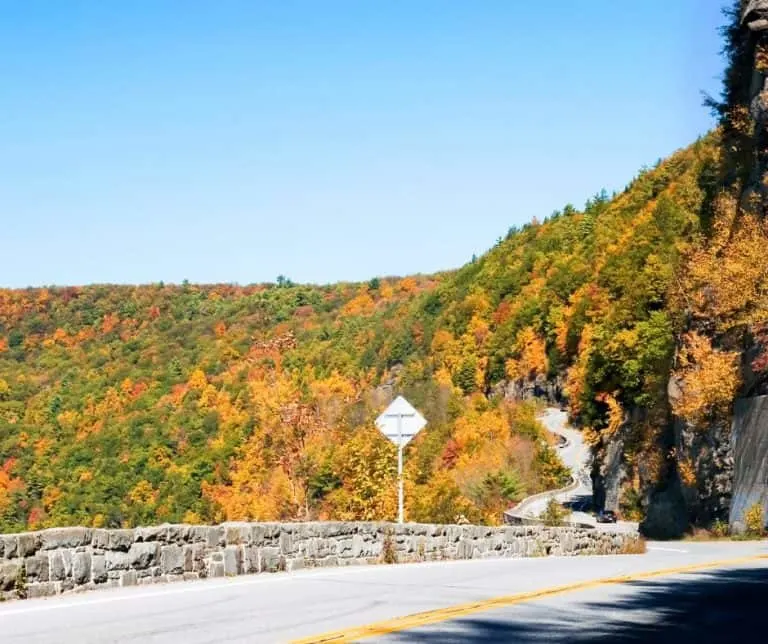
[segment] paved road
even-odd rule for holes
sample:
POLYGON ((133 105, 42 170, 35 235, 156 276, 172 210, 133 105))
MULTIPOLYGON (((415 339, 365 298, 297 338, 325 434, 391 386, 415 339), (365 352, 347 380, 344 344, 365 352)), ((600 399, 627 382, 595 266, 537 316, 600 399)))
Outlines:
MULTIPOLYGON (((477 610, 453 614, 419 629, 407 621, 379 632, 377 636, 394 641, 454 642, 465 641, 571 641, 611 629, 625 633, 655 634, 659 626, 690 620, 700 592, 703 598, 696 618, 700 624, 738 620, 747 625, 765 609, 753 611, 755 602, 768 600, 768 560, 743 559, 768 554, 768 542, 754 543, 698 543, 652 544, 647 555, 625 556, 486 560, 318 570, 105 591, 0 605, 0 640, 5 644, 59 643, 168 643, 283 642, 333 631, 472 602, 477 610), (729 559, 704 575, 690 573, 616 585, 594 585, 567 593, 509 604, 487 611, 489 599, 608 577, 629 575, 729 559)), ((761 641, 756 634, 747 641, 761 641)))
POLYGON ((565 439, 565 444, 557 450, 562 461, 571 471, 576 479, 577 485, 565 492, 537 496, 528 501, 523 501, 513 512, 535 519, 544 511, 549 500, 553 495, 561 504, 578 509, 569 516, 569 521, 593 525, 601 529, 610 531, 633 532, 637 531, 639 525, 635 522, 619 522, 615 524, 597 524, 593 515, 585 511, 579 511, 578 508, 591 504, 593 494, 590 473, 592 455, 589 446, 584 443, 581 432, 571 428, 568 424, 568 414, 555 408, 548 408, 538 419, 548 431, 565 439))
POLYGON ((580 499, 591 498, 592 494, 591 481, 589 475, 589 465, 591 461, 591 455, 588 446, 583 443, 581 433, 567 426, 567 413, 554 408, 548 408, 538 419, 549 432, 565 439, 564 445, 558 448, 558 454, 563 462, 577 479, 577 487, 568 491, 550 495, 538 495, 530 500, 522 502, 516 509, 516 513, 533 518, 538 517, 546 508, 549 499, 553 496, 562 503, 573 502, 580 499))

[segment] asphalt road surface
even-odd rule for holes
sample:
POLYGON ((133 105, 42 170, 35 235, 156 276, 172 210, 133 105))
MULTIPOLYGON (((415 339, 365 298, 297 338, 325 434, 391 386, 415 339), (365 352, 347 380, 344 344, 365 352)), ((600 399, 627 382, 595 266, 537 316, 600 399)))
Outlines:
POLYGON ((100 591, 78 595, 0 604, 0 640, 5 644, 114 642, 119 643, 167 643, 284 642, 302 638, 313 641, 507 642, 599 641, 660 642, 763 641, 765 631, 764 614, 768 599, 768 542, 679 543, 652 543, 646 555, 464 561, 303 571, 100 591), (331 631, 333 640, 320 636, 331 631))

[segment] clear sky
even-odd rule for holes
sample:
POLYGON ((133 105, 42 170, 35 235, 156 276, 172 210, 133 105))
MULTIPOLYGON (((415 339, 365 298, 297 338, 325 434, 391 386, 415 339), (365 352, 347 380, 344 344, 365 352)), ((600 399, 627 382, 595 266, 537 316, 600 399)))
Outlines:
POLYGON ((171 281, 261 283, 283 273, 295 281, 320 283, 455 268, 491 246, 510 226, 545 216, 569 202, 580 205, 595 191, 621 189, 640 168, 693 141, 714 124, 701 102, 701 90, 718 93, 722 64, 719 33, 721 0, 264 0, 0 0, 0 286, 171 281))

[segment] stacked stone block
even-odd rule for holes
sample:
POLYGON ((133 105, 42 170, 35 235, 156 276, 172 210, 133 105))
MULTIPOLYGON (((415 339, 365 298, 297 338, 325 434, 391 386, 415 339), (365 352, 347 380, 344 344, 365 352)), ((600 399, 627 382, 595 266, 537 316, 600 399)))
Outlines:
POLYGON ((401 563, 423 561, 510 557, 620 553, 633 535, 613 534, 576 528, 553 528, 537 526, 480 527, 476 526, 350 522, 319 522, 315 523, 228 523, 217 526, 165 525, 127 529, 58 528, 26 533, 0 535, 0 597, 7 599, 27 597, 31 598, 92 589, 294 570, 311 567, 325 567, 383 563, 388 556, 401 563))

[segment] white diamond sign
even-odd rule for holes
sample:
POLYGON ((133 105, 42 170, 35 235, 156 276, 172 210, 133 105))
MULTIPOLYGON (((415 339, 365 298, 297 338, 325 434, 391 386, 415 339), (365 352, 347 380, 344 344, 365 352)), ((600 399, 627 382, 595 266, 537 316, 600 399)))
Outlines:
POLYGON ((398 522, 402 524, 404 520, 403 457, 403 447, 428 423, 423 417, 409 402, 399 395, 376 420, 376 426, 385 436, 398 447, 398 522))
POLYGON ((376 426, 389 440, 399 447, 404 447, 427 423, 423 416, 402 396, 398 396, 376 420, 376 426))

